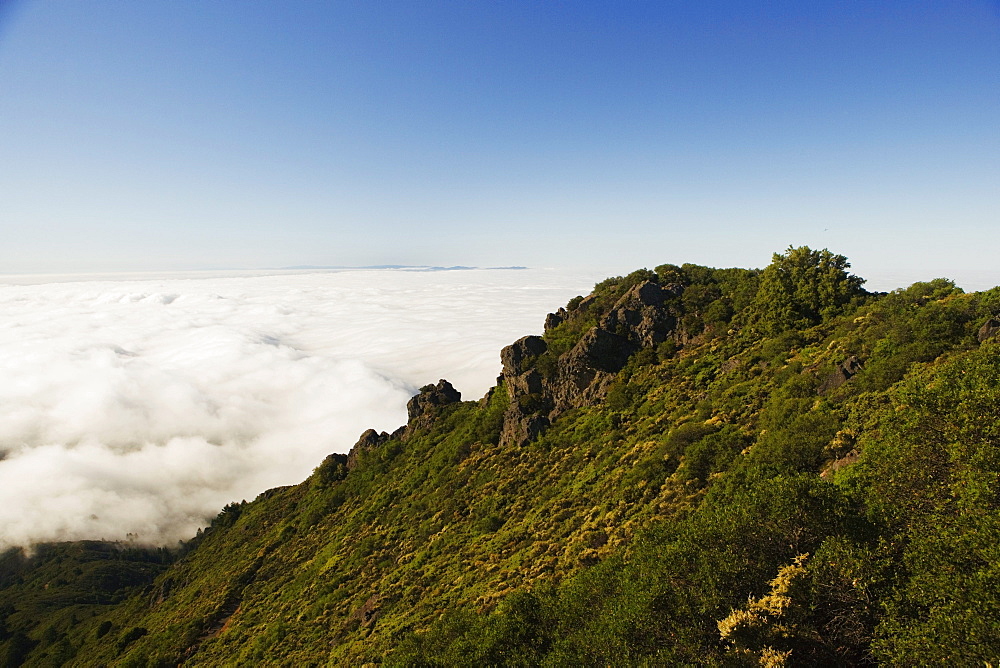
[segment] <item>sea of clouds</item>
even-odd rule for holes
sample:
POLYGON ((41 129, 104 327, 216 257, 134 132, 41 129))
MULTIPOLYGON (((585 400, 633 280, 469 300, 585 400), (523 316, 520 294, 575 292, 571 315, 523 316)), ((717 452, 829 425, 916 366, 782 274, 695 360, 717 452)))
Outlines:
POLYGON ((545 270, 478 270, 456 271, 360 270, 247 276, 188 275, 126 280, 80 280, 37 284, 0 276, 0 548, 55 540, 136 538, 146 544, 167 544, 190 537, 228 502, 252 498, 267 488, 301 482, 330 452, 346 452, 364 429, 392 430, 406 421, 405 403, 419 386, 447 377, 466 399, 479 399, 496 380, 500 348, 527 333, 540 333, 544 315, 578 294, 586 294, 599 276, 577 272, 545 270))

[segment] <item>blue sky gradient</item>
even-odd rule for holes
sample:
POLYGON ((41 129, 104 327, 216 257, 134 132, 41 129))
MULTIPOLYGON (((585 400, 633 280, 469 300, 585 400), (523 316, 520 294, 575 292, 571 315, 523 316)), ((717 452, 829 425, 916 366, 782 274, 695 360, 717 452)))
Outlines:
POLYGON ((18 1, 0 11, 0 273, 381 264, 595 266, 616 272, 667 262, 760 266, 788 245, 824 246, 848 256, 861 276, 879 271, 921 278, 1000 269, 1000 3, 994 1, 784 2, 196 2, 18 1))

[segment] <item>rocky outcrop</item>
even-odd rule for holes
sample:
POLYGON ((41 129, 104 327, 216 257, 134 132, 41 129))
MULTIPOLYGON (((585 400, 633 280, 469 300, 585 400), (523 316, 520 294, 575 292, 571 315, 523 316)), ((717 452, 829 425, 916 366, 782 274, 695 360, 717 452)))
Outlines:
POLYGON ((631 355, 641 347, 625 337, 596 326, 588 331, 572 349, 559 358, 557 377, 547 385, 554 406, 549 416, 552 420, 559 414, 576 407, 593 405, 603 399, 615 374, 623 368, 631 355))
POLYGON ((366 430, 348 453, 346 463, 348 471, 356 467, 359 457, 362 453, 378 448, 391 439, 406 439, 416 431, 428 428, 432 425, 440 407, 459 402, 462 395, 447 380, 441 379, 437 385, 428 385, 420 389, 419 393, 411 398, 407 405, 408 423, 390 434, 384 431, 380 433, 372 429, 366 430))
POLYGON ((818 394, 824 394, 841 386, 849 380, 861 370, 862 366, 859 360, 855 356, 851 356, 839 364, 838 364, 834 370, 823 382, 818 389, 818 394))
POLYGON ((446 379, 440 379, 437 385, 428 385, 421 388, 419 393, 410 399, 407 405, 408 418, 410 422, 416 420, 432 411, 434 408, 459 402, 462 394, 454 388, 446 379))
MULTIPOLYGON (((677 293, 648 280, 630 288, 600 320, 598 326, 590 328, 570 350, 544 365, 544 374, 537 363, 549 351, 545 341, 539 336, 524 337, 501 351, 503 371, 501 376, 511 403, 505 413, 500 444, 519 446, 532 441, 561 414, 573 408, 594 405, 604 399, 616 374, 626 365, 630 356, 643 347, 654 347, 674 335, 677 323, 666 307, 666 302, 677 293)), ((547 316, 545 325, 546 331, 588 312, 596 297, 592 295, 580 301, 573 311, 560 310, 547 316)))
POLYGON ((510 402, 505 413, 499 443, 507 445, 523 445, 535 439, 550 422, 542 414, 547 406, 545 402, 545 386, 541 373, 533 366, 539 357, 547 352, 547 345, 540 336, 525 336, 501 350, 502 374, 500 378, 506 389, 510 402))
MULTIPOLYGON (((632 355, 642 348, 653 348, 669 339, 678 337, 676 317, 668 310, 668 302, 684 290, 679 284, 665 287, 648 280, 630 287, 599 320, 597 325, 588 329, 572 347, 555 358, 542 336, 525 336, 501 350, 502 371, 497 390, 506 392, 509 400, 501 428, 500 443, 505 446, 522 446, 534 440, 561 414, 574 408, 595 405, 605 398, 617 373, 623 369, 632 355)), ((370 430, 363 434, 348 456, 348 468, 355 467, 359 453, 376 448, 393 438, 406 439, 415 432, 431 427, 440 407, 460 401, 461 395, 445 379, 436 384, 425 386, 407 405, 409 423, 392 434, 370 430)), ((586 323, 601 302, 593 294, 572 302, 573 309, 562 308, 546 317, 545 332, 550 331, 566 322, 586 323)))
POLYGON ((544 340, 538 336, 531 335, 523 337, 512 344, 503 348, 500 354, 504 377, 515 376, 526 370, 531 365, 527 364, 548 350, 544 340))
POLYGON ((853 449, 842 457, 839 458, 830 463, 821 471, 820 475, 823 479, 831 476, 839 470, 856 463, 860 458, 860 451, 853 449))
POLYGON ((500 444, 519 447, 526 445, 537 438, 550 424, 548 418, 541 414, 529 412, 516 404, 512 404, 505 413, 500 436, 500 444))
POLYGON ((568 317, 568 313, 565 308, 560 307, 557 312, 547 314, 544 325, 544 331, 547 332, 565 322, 568 317))
POLYGON ((430 427, 440 407, 461 401, 461 394, 446 380, 440 379, 437 385, 428 385, 421 388, 419 393, 410 399, 407 404, 408 422, 402 434, 403 439, 407 437, 415 431, 425 429, 430 427))
POLYGON ((1000 320, 991 317, 978 331, 977 338, 980 343, 997 336, 1000 332, 1000 320))
POLYGON ((622 296, 609 313, 603 317, 599 325, 603 329, 618 334, 643 347, 653 347, 666 340, 676 328, 676 319, 667 312, 664 302, 674 294, 649 280, 633 287, 622 296))
POLYGON ((380 614, 383 601, 382 595, 373 595, 366 600, 361 606, 352 612, 348 619, 348 624, 357 624, 363 627, 370 627, 376 622, 380 614))
POLYGON ((357 442, 350 450, 347 457, 346 466, 348 470, 352 470, 357 465, 357 461, 360 454, 374 449, 380 446, 390 439, 390 434, 384 431, 379 433, 372 429, 368 429, 362 434, 357 442))
POLYGON ((541 374, 533 366, 538 357, 547 351, 547 345, 541 337, 535 336, 526 336, 501 350, 502 373, 501 378, 504 382, 512 403, 520 395, 540 394, 543 390, 541 374))

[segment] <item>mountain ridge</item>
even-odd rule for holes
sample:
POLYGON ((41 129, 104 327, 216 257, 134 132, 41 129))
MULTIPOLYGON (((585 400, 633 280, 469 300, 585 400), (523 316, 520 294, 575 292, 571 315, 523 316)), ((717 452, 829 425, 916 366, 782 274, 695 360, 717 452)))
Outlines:
MULTIPOLYGON (((407 424, 390 434, 366 430, 350 453, 329 455, 306 481, 227 506, 204 532, 146 573, 144 582, 113 582, 107 602, 64 598, 60 604, 24 605, 31 597, 74 586, 73 569, 85 563, 66 547, 0 572, 0 657, 10 665, 622 665, 842 665, 990 661, 1000 649, 990 556, 998 549, 997 427, 981 418, 1000 406, 992 384, 999 376, 1000 290, 966 295, 942 278, 888 294, 865 292, 843 256, 802 247, 777 254, 763 271, 667 265, 606 280, 547 316, 543 336, 523 337, 501 351, 503 369, 496 386, 478 401, 466 401, 443 379, 410 399, 407 424)), ((123 569, 167 557, 139 550, 121 561, 123 569)))

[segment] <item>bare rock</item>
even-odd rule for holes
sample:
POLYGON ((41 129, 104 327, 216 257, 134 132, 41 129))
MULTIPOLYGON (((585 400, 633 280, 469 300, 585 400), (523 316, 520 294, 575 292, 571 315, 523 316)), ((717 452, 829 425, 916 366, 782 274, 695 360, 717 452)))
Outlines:
POLYGON ((432 425, 439 408, 451 404, 461 402, 461 394, 446 379, 440 379, 437 385, 428 385, 421 388, 419 393, 410 399, 407 404, 408 420, 407 425, 400 434, 400 438, 407 438, 416 431, 428 428, 432 425))
POLYGON ((828 478, 839 470, 854 464, 860 459, 860 454, 858 450, 853 449, 842 457, 835 460, 827 465, 819 475, 823 478, 828 478))
POLYGON ((355 621, 362 627, 368 627, 375 623, 380 614, 383 601, 383 597, 379 595, 374 595, 369 598, 358 608, 352 612, 348 618, 349 622, 355 621))
MULTIPOLYGON (((551 363, 538 367, 536 362, 549 348, 539 336, 525 336, 501 351, 502 377, 511 403, 505 414, 500 440, 503 445, 523 445, 535 439, 559 415, 569 409, 597 404, 604 399, 616 375, 627 363, 630 356, 642 347, 652 347, 668 339, 676 328, 676 319, 669 313, 666 302, 676 296, 675 291, 661 288, 656 282, 646 281, 632 287, 621 296, 599 325, 588 330, 573 347, 551 363)), ((585 313, 597 297, 590 295, 569 312, 565 309, 549 314, 545 324, 546 332, 585 313)))
POLYGON ((572 349, 559 358, 557 377, 550 384, 549 390, 554 404, 550 419, 571 408, 596 404, 605 397, 614 375, 624 367, 630 355, 640 348, 637 344, 624 337, 596 326, 588 331, 572 349))
POLYGON ((568 314, 565 308, 560 307, 557 312, 547 314, 544 325, 544 330, 547 332, 563 323, 568 318, 568 314))
POLYGON ((529 369, 522 374, 517 376, 506 377, 504 378, 510 400, 516 400, 520 395, 540 394, 544 391, 542 376, 534 369, 529 369))
POLYGON ((461 400, 461 394, 446 380, 440 379, 437 385, 428 385, 421 388, 420 393, 410 399, 407 405, 408 418, 411 422, 428 413, 430 409, 458 402, 461 400))
POLYGON ((525 336, 501 350, 501 360, 503 367, 501 378, 506 387, 510 404, 504 415, 500 438, 500 444, 504 447, 525 445, 535 439, 550 423, 542 414, 543 409, 547 410, 551 403, 547 398, 545 382, 538 370, 532 366, 534 360, 547 351, 547 345, 540 336, 525 336))
POLYGON ((386 432, 377 433, 374 429, 367 429, 360 437, 356 444, 352 447, 347 456, 346 467, 348 471, 354 469, 360 454, 374 449, 382 445, 392 437, 386 432))
POLYGON ((851 356, 836 366, 833 372, 823 381, 818 390, 818 394, 824 394, 841 386, 849 380, 863 368, 856 356, 851 356))
POLYGON ((564 361, 571 366, 588 367, 597 370, 616 373, 624 367, 630 357, 639 347, 626 338, 602 328, 594 327, 585 334, 570 351, 560 358, 560 362, 564 361))
POLYGON ((978 331, 977 337, 979 342, 981 343, 1000 334, 1000 320, 991 317, 978 331))
POLYGON ((522 447, 535 440, 550 423, 545 416, 527 412, 516 403, 512 403, 505 413, 500 438, 500 446, 505 447, 522 447))
POLYGON ((523 337, 512 344, 503 348, 501 352, 501 360, 503 367, 502 373, 505 378, 517 376, 526 370, 525 362, 542 354, 547 350, 547 345, 541 337, 532 335, 523 337))
POLYGON ((676 326, 676 319, 667 312, 664 302, 674 294, 660 287, 657 283, 646 281, 629 289, 618 301, 612 309, 601 321, 600 327, 624 337, 644 347, 652 347, 666 340, 673 332, 676 326))

